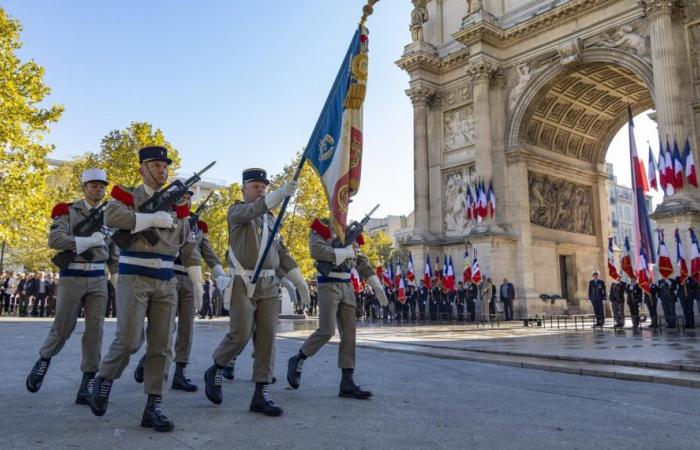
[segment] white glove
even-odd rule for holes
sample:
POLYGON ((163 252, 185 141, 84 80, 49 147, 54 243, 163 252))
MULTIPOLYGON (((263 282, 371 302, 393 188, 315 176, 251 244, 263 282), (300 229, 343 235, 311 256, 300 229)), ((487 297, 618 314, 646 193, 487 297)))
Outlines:
POLYGON ((227 275, 223 268, 220 264, 217 264, 217 265, 213 267, 213 274, 215 278, 216 278, 227 275))
POLYGON ((307 284, 299 268, 297 267, 288 272, 287 272, 286 276, 296 289, 301 299, 302 304, 306 309, 310 304, 310 292, 307 284))
POLYGON ((233 280, 232 276, 223 275, 222 276, 216 277, 215 281, 217 286, 219 290, 223 292, 230 285, 233 280))
POLYGON ((118 275, 118 273, 113 273, 115 274, 110 274, 110 277, 109 281, 112 285, 115 290, 117 289, 118 275))
POLYGON ((291 303, 294 304, 296 301, 296 289, 294 285, 290 279, 286 277, 284 277, 280 282, 283 288, 287 290, 291 303))
POLYGON ((342 248, 338 248, 334 249, 335 257, 335 265, 339 265, 343 263, 347 259, 352 259, 356 257, 355 251, 352 245, 342 248))
POLYGON ((145 229, 153 227, 158 228, 173 228, 174 224, 174 219, 170 213, 163 211, 159 211, 153 214, 143 213, 135 213, 135 227, 131 234, 137 233, 145 229))
POLYGON ((99 232, 94 232, 91 236, 87 237, 75 237, 76 249, 76 253, 80 254, 92 247, 98 247, 106 245, 105 243, 104 236, 99 232))
POLYGON ((185 268, 188 276, 192 283, 195 309, 196 311, 200 310, 204 294, 203 289, 201 270, 201 266, 190 266, 185 268))
POLYGON ((376 296, 379 302, 382 307, 386 307, 388 304, 388 300, 386 294, 380 281, 376 275, 371 275, 366 281, 369 286, 373 289, 376 296))
POLYGON ((293 195, 298 187, 298 181, 291 180, 282 185, 278 190, 268 193, 265 197, 265 203, 268 209, 273 209, 283 202, 284 199, 293 195))

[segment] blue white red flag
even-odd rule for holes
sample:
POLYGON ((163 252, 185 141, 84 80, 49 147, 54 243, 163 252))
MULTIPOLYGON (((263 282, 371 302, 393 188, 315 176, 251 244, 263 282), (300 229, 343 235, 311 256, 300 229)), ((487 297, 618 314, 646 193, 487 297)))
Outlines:
POLYGON ((695 280, 700 282, 700 246, 694 229, 690 227, 691 245, 691 275, 695 280))
POLYGON ((406 277, 408 280, 408 285, 415 286, 415 279, 416 281, 415 270, 411 252, 410 254, 409 252, 408 261, 407 275, 406 277))
POLYGON ((320 177, 330 208, 330 222, 341 241, 344 241, 348 210, 349 199, 359 191, 363 142, 362 109, 366 91, 368 60, 368 30, 360 24, 354 35, 331 90, 307 145, 307 160, 320 177))
POLYGON ((657 263, 660 275, 661 274, 665 279, 672 275, 674 271, 671 260, 670 253, 665 243, 664 235, 663 230, 659 229, 657 230, 658 238, 658 250, 657 263))
POLYGON ((430 260, 429 253, 426 257, 426 262, 424 272, 424 278, 423 278, 426 288, 430 289, 431 287, 431 282, 433 274, 432 269, 430 264, 430 260))
POLYGON ((689 275, 687 263, 685 258, 682 244, 680 236, 679 229, 676 229, 674 234, 675 234, 676 249, 677 259, 677 265, 679 269, 679 275, 682 283, 689 275))
POLYGON ((684 154, 683 158, 685 170, 685 176, 687 183, 695 187, 698 187, 697 174, 695 165, 688 137, 685 142, 684 149, 684 154))
POLYGON ((609 236, 608 243, 608 272, 610 277, 614 280, 619 280, 620 276, 615 265, 613 247, 613 238, 609 236))

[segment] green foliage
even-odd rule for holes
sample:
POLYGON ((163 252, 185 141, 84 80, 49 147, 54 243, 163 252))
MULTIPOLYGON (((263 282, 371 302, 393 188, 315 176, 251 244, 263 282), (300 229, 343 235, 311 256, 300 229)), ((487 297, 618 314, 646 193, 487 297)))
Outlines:
MULTIPOLYGON (((228 249, 228 228, 227 215, 229 207, 238 201, 242 201, 243 198, 239 183, 234 183, 227 189, 220 189, 214 192, 201 216, 201 220, 205 221, 208 225, 208 238, 213 250, 222 260, 224 267, 225 254, 228 249)), ((193 205, 192 211, 196 209, 197 205, 193 205)))

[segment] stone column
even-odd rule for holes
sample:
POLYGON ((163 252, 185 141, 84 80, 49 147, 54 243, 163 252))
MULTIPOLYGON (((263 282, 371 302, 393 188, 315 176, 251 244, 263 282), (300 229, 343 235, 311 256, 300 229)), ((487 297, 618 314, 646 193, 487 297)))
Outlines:
POLYGON ((428 154, 428 102, 435 93, 435 90, 422 86, 415 86, 405 92, 410 97, 414 107, 414 193, 415 223, 414 230, 415 234, 426 234, 429 229, 430 208, 429 197, 428 154))
POLYGON ((475 145, 476 161, 476 170, 477 176, 481 178, 487 183, 491 180, 493 171, 492 166, 492 157, 491 153, 492 147, 491 122, 491 105, 489 92, 491 79, 496 72, 496 66, 486 61, 480 61, 469 64, 465 69, 467 76, 471 81, 473 86, 475 131, 476 139, 475 145))
POLYGON ((678 142, 681 147, 687 134, 683 123, 682 111, 686 102, 682 98, 677 80, 678 76, 678 66, 675 56, 675 47, 679 44, 674 41, 672 19, 673 0, 639 0, 647 13, 649 26, 654 83, 654 93, 658 127, 661 138, 665 140, 667 135, 672 145, 674 137, 678 142))

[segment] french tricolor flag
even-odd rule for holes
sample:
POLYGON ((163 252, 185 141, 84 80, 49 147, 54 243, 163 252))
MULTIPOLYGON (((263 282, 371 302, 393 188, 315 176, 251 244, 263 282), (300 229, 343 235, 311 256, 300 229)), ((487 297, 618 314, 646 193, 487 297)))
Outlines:
POLYGON ((678 190, 683 189, 684 185, 683 175, 684 169, 683 161, 682 161, 678 145, 676 140, 674 138, 674 149, 673 153, 674 169, 675 189, 678 190))
POLYGON ((447 282, 447 287, 450 291, 454 291, 455 289, 455 276, 453 264, 451 255, 449 258, 448 265, 446 272, 447 272, 446 278, 447 282))
POLYGON ((494 191, 492 185, 491 181, 489 185, 488 196, 488 206, 489 214, 490 218, 493 218, 495 214, 496 208, 496 203, 494 191))
POLYGON ((631 256, 631 249, 628 237, 626 235, 624 243, 624 252, 621 261, 621 269, 628 277, 630 280, 636 274, 632 265, 631 256))
POLYGON ((648 177, 650 185, 655 191, 658 191, 659 185, 657 178, 657 170, 656 164, 654 160, 653 153, 651 148, 649 145, 648 158, 648 177))
POLYGON ((399 260, 397 263, 397 270, 395 276, 395 287, 397 291, 398 298, 401 303, 405 303, 406 296, 405 295, 405 284, 401 264, 399 260))
POLYGON ((430 261, 429 253, 426 257, 426 262, 424 272, 424 277, 423 279, 426 287, 429 289, 431 288, 431 282, 433 274, 430 262, 430 261))
POLYGON ((471 265, 468 259, 469 255, 467 250, 465 250, 464 257, 464 261, 463 282, 467 283, 471 281, 472 277, 471 265))
POLYGON ((665 278, 667 278, 672 275, 674 271, 669 251, 665 243, 663 230, 658 228, 657 232, 658 242, 658 255, 657 262, 660 274, 665 278))
POLYGON ((675 191, 675 180, 673 159, 670 144, 667 139, 666 143, 666 147, 664 151, 665 159, 665 178, 668 189, 669 185, 672 189, 666 194, 673 194, 675 191))
POLYGON ((691 244, 691 267, 690 274, 696 281, 700 281, 700 245, 697 238, 696 234, 693 228, 690 228, 691 244))
POLYGON ((651 280, 648 262, 646 255, 647 252, 644 246, 644 243, 642 242, 639 254, 640 255, 639 262, 637 266, 637 278, 638 284, 642 290, 648 293, 652 292, 651 291, 651 280))
POLYGON ((473 208, 473 204, 474 200, 472 195, 471 188, 469 184, 467 184, 466 199, 466 206, 467 220, 471 221, 473 218, 472 210, 473 208))
POLYGON ((613 247, 613 238, 609 236, 608 243, 608 270, 610 277, 614 280, 619 280, 620 276, 615 265, 613 247))
POLYGON ((415 281, 416 279, 415 274, 415 270, 411 253, 409 253, 408 259, 408 263, 407 274, 408 284, 412 286, 415 286, 415 281))
POLYGON ((684 258, 683 248, 680 237, 679 229, 676 229, 674 234, 675 236, 676 247, 677 261, 677 265, 679 268, 681 283, 687 278, 688 274, 688 268, 685 257, 684 258))
POLYGON ((693 157, 688 137, 685 142, 684 151, 685 178, 689 184, 695 187, 698 187, 697 175, 693 157))
POLYGON ((474 250, 474 255, 472 263, 472 281, 476 284, 478 284, 481 280, 481 275, 479 263, 477 257, 477 252, 478 251, 474 250))

